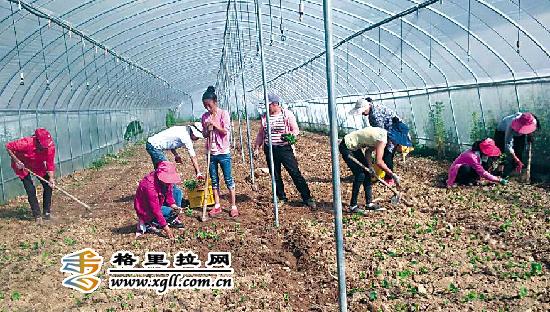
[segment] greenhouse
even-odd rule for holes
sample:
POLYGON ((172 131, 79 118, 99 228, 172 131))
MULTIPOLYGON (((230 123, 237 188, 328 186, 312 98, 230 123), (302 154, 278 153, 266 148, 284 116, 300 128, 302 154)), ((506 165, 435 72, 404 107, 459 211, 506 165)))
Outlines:
POLYGON ((0 0, 0 233, 0 278, 0 311, 549 311, 550 301, 550 2, 543 0, 323 0, 83 0, 0 0))

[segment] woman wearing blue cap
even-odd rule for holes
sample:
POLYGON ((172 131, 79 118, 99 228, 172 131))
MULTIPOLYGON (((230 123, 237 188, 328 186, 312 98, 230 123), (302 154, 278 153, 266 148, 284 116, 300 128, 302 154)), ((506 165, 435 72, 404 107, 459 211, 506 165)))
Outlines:
POLYGON ((366 200, 366 209, 371 210, 384 210, 376 204, 372 202, 372 187, 370 174, 357 164, 351 160, 350 155, 368 167, 372 169, 372 154, 374 151, 376 164, 379 168, 386 172, 387 176, 392 178, 398 187, 401 185, 401 180, 385 162, 383 158, 385 149, 387 144, 391 143, 397 146, 411 146, 412 144, 408 134, 409 130, 407 126, 402 122, 398 122, 393 124, 389 132, 379 127, 367 127, 363 129, 354 131, 346 135, 339 145, 339 149, 342 156, 347 165, 353 173, 354 178, 350 203, 350 211, 362 213, 364 212, 357 204, 357 200, 361 185, 364 187, 366 200))

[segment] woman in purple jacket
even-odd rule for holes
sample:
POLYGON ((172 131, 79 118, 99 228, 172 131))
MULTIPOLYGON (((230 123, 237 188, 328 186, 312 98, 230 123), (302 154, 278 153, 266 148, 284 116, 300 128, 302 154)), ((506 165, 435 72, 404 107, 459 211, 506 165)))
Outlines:
POLYGON ((507 184, 508 181, 499 177, 492 175, 483 167, 482 162, 486 162, 489 157, 497 157, 501 155, 501 151, 495 144, 494 140, 488 138, 484 140, 475 142, 472 147, 472 148, 460 154, 450 167, 447 182, 447 187, 452 187, 456 185, 471 185, 475 184, 482 178, 494 183, 499 183, 503 185, 507 184))

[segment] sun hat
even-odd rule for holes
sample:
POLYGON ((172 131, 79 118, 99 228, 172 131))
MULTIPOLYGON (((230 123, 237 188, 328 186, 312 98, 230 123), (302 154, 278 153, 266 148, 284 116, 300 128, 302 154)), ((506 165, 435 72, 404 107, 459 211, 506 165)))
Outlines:
POLYGON ((268 100, 269 104, 274 103, 280 103, 281 100, 279 96, 275 94, 269 94, 268 96, 268 100))
POLYGON ((187 126, 189 131, 196 137, 200 139, 204 138, 203 134, 203 130, 202 123, 198 122, 195 122, 191 125, 189 125, 187 126))
POLYGON ((53 139, 49 131, 43 128, 39 128, 35 130, 35 136, 38 141, 42 147, 47 148, 53 145, 54 143, 53 139))
POLYGON ((175 164, 171 162, 165 161, 160 161, 162 162, 159 162, 156 171, 155 169, 158 179, 161 181, 168 184, 180 183, 181 179, 178 173, 177 173, 175 164))
POLYGON ((536 129, 536 120, 534 116, 530 113, 522 113, 521 115, 513 120, 511 124, 511 128, 515 131, 523 135, 533 133, 536 129))
POLYGON ((371 98, 366 98, 368 99, 360 99, 356 102, 355 106, 349 113, 349 114, 354 115, 360 115, 365 111, 370 108, 370 103, 373 101, 369 101, 367 100, 371 98))
POLYGON ((407 125, 400 121, 401 122, 395 123, 392 126, 392 127, 388 133, 388 136, 390 140, 396 144, 403 146, 412 146, 412 142, 409 136, 409 129, 407 125))
POLYGON ((496 145, 494 140, 490 138, 488 138, 480 142, 479 147, 481 152, 486 155, 490 157, 494 157, 502 155, 500 150, 496 145))

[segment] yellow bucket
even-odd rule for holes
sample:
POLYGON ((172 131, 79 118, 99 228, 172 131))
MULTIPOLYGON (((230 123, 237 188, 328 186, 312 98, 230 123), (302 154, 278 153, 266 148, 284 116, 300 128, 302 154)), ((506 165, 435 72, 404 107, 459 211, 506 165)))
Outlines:
MULTIPOLYGON (((187 190, 186 189, 187 193, 189 202, 191 208, 199 208, 203 206, 204 200, 204 189, 201 187, 191 191, 187 190)), ((214 205, 214 199, 212 187, 210 179, 208 181, 208 186, 206 198, 206 204, 209 205, 214 205)))

